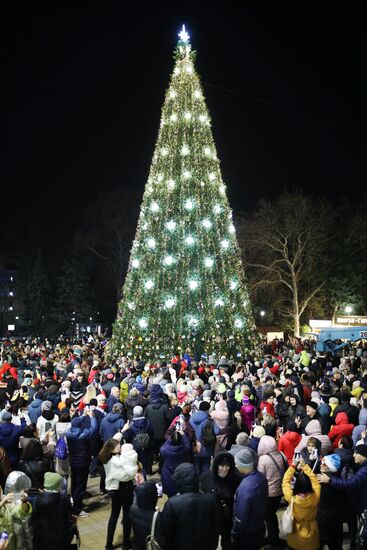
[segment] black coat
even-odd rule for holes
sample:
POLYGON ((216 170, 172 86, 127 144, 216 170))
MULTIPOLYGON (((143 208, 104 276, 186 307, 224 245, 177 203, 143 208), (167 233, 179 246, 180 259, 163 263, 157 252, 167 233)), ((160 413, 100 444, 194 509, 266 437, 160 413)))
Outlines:
POLYGON ((152 428, 153 434, 153 438, 157 440, 165 440, 165 434, 169 424, 169 411, 168 406, 160 401, 161 402, 155 403, 149 403, 146 408, 145 412, 145 416, 150 422, 152 428))
POLYGON ((39 494, 36 498, 33 504, 33 509, 32 518, 34 529, 34 550, 69 550, 72 536, 70 529, 72 525, 72 510, 69 496, 58 493, 45 492, 39 494))
MULTIPOLYGON (((149 510, 140 507, 134 502, 130 509, 130 517, 132 524, 134 533, 133 546, 133 550, 146 550, 146 537, 150 534, 154 510, 149 510)), ((155 526, 155 535, 158 541, 163 547, 160 532, 161 534, 161 514, 158 514, 155 526)))
POLYGON ((209 550, 214 550, 217 548, 218 536, 218 529, 213 520, 215 518, 216 510, 215 497, 211 494, 192 492, 172 496, 165 504, 162 514, 162 525, 163 535, 166 542, 165 549, 170 550, 209 550))

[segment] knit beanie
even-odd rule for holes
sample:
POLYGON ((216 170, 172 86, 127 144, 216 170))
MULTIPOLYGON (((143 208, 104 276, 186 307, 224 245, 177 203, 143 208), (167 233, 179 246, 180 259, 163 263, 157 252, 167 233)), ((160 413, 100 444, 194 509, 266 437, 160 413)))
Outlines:
POLYGON ((133 409, 133 415, 134 417, 138 417, 142 416, 143 412, 143 408, 140 406, 135 406, 133 409))
POLYGON ((51 401, 47 401, 49 400, 45 401, 44 401, 41 406, 41 411, 48 411, 52 409, 52 405, 51 401))
POLYGON ((239 451, 235 456, 235 463, 237 467, 244 468, 253 466, 256 462, 256 454, 252 449, 248 447, 245 447, 239 451))
POLYGON ((364 457, 367 458, 367 445, 365 444, 359 444, 358 446, 357 444, 354 450, 355 453, 359 454, 364 457))
POLYGON ((312 408, 316 411, 317 411, 319 405, 314 401, 311 401, 306 405, 312 408))
POLYGON ((327 455, 323 457, 323 461, 327 466, 330 472, 336 472, 340 469, 341 465, 341 457, 337 454, 330 454, 332 455, 327 455))
POLYGON ((258 438, 260 438, 265 435, 265 430, 263 426, 258 425, 256 426, 255 426, 252 432, 252 436, 258 438))

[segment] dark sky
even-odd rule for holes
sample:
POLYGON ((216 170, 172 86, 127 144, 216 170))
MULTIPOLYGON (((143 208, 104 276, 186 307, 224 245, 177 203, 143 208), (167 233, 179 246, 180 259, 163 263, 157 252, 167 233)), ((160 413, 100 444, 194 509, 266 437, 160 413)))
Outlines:
POLYGON ((2 145, 1 149, 2 213, 1 251, 16 248, 21 243, 37 242, 45 253, 71 240, 84 206, 102 190, 112 190, 126 186, 135 186, 143 192, 157 135, 164 95, 173 66, 172 54, 180 26, 185 22, 194 49, 198 51, 197 68, 203 83, 224 179, 228 185, 230 202, 235 211, 252 209, 260 197, 274 198, 285 188, 297 187, 314 196, 338 197, 338 185, 357 202, 366 180, 366 46, 363 25, 366 13, 347 11, 346 4, 338 13, 331 3, 310 13, 297 13, 291 3, 264 9, 220 10, 213 8, 189 9, 173 14, 156 4, 154 13, 147 12, 143 5, 128 10, 121 2, 121 8, 99 6, 99 10, 54 8, 42 12, 33 7, 4 12, 2 34, 2 145))

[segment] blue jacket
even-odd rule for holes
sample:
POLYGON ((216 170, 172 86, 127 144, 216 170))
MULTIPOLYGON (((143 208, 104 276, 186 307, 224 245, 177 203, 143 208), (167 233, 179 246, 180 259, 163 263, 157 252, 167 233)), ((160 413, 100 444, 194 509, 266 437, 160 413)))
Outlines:
POLYGON ((28 406, 28 414, 30 419, 32 423, 36 424, 38 419, 41 415, 41 406, 43 401, 40 399, 34 399, 28 406))
POLYGON ((21 436, 26 425, 24 417, 21 421, 21 426, 17 426, 8 421, 0 423, 0 447, 3 447, 6 451, 8 455, 9 461, 11 465, 13 470, 17 467, 20 456, 19 441, 19 437, 21 436))
POLYGON ((161 469, 161 476, 163 491, 169 498, 177 493, 177 489, 172 479, 175 470, 178 465, 184 462, 190 462, 190 455, 191 443, 189 438, 183 433, 181 445, 173 445, 170 438, 160 447, 160 454, 163 459, 163 465, 161 469))
POLYGON ((334 477, 330 477, 330 483, 332 487, 341 490, 351 490, 354 507, 357 514, 360 514, 367 509, 367 461, 365 461, 359 468, 354 475, 347 479, 342 479, 334 477))
POLYGON ((255 469, 243 478, 235 494, 234 503, 233 516, 232 537, 235 541, 244 540, 244 546, 246 543, 246 534, 259 532, 264 526, 265 514, 268 501, 268 484, 264 475, 255 469))
POLYGON ((122 418, 120 414, 111 412, 106 415, 106 416, 102 421, 100 427, 100 435, 102 439, 103 443, 105 443, 109 439, 113 437, 119 430, 121 430, 125 423, 124 419, 122 418))
MULTIPOLYGON (((195 412, 190 419, 190 423, 195 431, 195 436, 196 440, 202 443, 203 432, 204 427, 207 423, 209 415, 207 411, 200 411, 195 412)), ((214 455, 214 449, 215 445, 208 447, 202 444, 200 452, 195 455, 197 456, 206 457, 214 455)), ((221 431, 218 425, 213 421, 214 431, 215 435, 218 435, 221 431)))
POLYGON ((70 466, 76 468, 83 468, 88 467, 91 459, 91 441, 97 429, 97 422, 95 418, 91 416, 90 421, 90 428, 71 427, 66 433, 70 466))

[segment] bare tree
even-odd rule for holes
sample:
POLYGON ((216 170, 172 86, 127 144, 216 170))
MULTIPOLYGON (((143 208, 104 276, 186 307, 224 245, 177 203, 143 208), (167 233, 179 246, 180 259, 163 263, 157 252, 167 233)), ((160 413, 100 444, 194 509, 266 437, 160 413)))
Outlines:
POLYGON ((332 224, 333 214, 324 201, 317 201, 295 190, 292 194, 285 191, 273 204, 262 199, 252 217, 241 215, 238 221, 239 242, 244 254, 245 266, 249 281, 250 291, 255 294, 260 289, 270 288, 277 304, 279 316, 291 325, 296 336, 300 334, 301 317, 307 307, 319 294, 327 282, 324 276, 332 239, 332 224))
POLYGON ((93 259, 99 263, 102 269, 105 284, 112 284, 116 301, 120 300, 121 289, 129 258, 129 253, 135 233, 141 198, 140 193, 130 188, 117 191, 101 193, 96 200, 91 203, 85 208, 82 225, 77 234, 75 244, 76 249, 88 251, 93 259))

